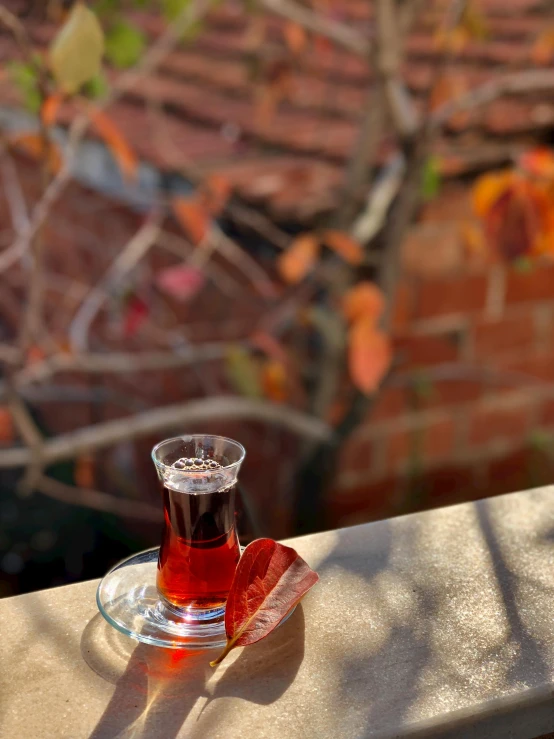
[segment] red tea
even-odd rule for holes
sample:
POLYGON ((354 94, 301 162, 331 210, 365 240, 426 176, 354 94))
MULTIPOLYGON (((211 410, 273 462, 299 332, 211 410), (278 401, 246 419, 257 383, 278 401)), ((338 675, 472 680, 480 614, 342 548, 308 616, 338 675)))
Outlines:
MULTIPOLYGON (((163 490, 163 499, 165 524, 158 564, 157 588, 161 595, 174 606, 207 609, 223 606, 226 600, 240 554, 234 519, 235 501, 235 485, 209 492, 188 492, 170 487, 172 481, 166 481, 163 490)), ((214 462, 204 462, 199 459, 182 459, 173 465, 176 470, 215 470, 220 466, 214 462)))

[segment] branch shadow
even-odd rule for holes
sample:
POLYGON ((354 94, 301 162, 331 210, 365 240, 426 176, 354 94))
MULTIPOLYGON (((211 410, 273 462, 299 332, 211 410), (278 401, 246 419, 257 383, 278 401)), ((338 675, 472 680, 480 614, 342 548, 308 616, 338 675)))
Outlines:
POLYGON ((208 664, 217 652, 165 649, 139 643, 136 647, 132 640, 116 632, 97 614, 85 628, 81 641, 81 654, 88 666, 101 677, 116 686, 110 701, 88 739, 110 739, 114 737, 140 739, 154 738, 175 739, 187 718, 194 711, 196 723, 202 720, 202 734, 209 737, 209 730, 203 726, 220 720, 219 710, 207 710, 220 699, 231 697, 266 706, 280 698, 292 683, 304 658, 304 615, 300 605, 286 623, 265 639, 243 650, 235 660, 214 670, 208 664))
MULTIPOLYGON (((518 656, 507 677, 514 684, 525 681, 530 674, 534 674, 539 681, 544 682, 550 681, 550 671, 539 644, 526 627, 521 617, 516 599, 518 578, 507 565, 493 527, 488 506, 488 501, 484 500, 477 503, 476 508, 479 524, 490 554, 492 566, 503 602, 505 614, 509 624, 511 636, 518 646, 518 656)), ((547 537, 549 542, 553 540, 547 537)))

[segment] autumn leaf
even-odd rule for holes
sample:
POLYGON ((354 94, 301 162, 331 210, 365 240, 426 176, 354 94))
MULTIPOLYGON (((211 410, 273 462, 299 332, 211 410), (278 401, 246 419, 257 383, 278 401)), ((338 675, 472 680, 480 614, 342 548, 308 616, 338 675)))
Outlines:
POLYGON ((195 296, 201 289, 205 283, 205 278, 202 272, 196 268, 185 265, 180 265, 162 270, 156 274, 156 283, 159 289, 177 300, 185 302, 195 296))
POLYGON ((345 317, 350 323, 362 319, 366 319, 373 322, 375 326, 380 318, 383 312, 385 304, 384 296, 381 290, 374 284, 370 282, 364 281, 359 283, 348 291, 344 296, 342 309, 345 317))
POLYGON ((13 441, 15 436, 12 414, 7 406, 0 406, 0 443, 9 443, 13 441))
POLYGON ((283 620, 318 580, 318 576, 298 554, 295 550, 270 539, 257 539, 247 546, 239 561, 226 604, 225 615, 225 624, 227 644, 220 656, 209 664, 213 667, 217 666, 233 648, 253 644, 268 636, 283 620))
POLYGON ((373 319, 363 318, 354 323, 349 333, 348 357, 350 374, 353 382, 357 389, 366 394, 370 394, 376 390, 390 367, 392 356, 391 345, 388 337, 376 328, 373 319))
POLYGON ((262 397, 262 392, 259 368, 257 362, 247 350, 238 345, 233 346, 229 349, 225 358, 225 368, 227 378, 233 389, 241 395, 252 398, 258 398, 262 397))
POLYGON ((319 254, 319 238, 313 233, 304 233, 296 237, 286 251, 280 255, 277 261, 277 267, 282 278, 289 284, 295 284, 301 281, 310 272, 314 265, 319 254))
POLYGON ((538 147, 529 151, 523 153, 518 160, 518 166, 527 173, 539 178, 553 180, 554 178, 554 155, 552 151, 546 147, 538 147))
POLYGON ((48 127, 53 126, 56 122, 59 109, 64 97, 62 93, 58 92, 48 96, 42 105, 40 113, 43 124, 48 127))
POLYGON ((124 136, 111 119, 103 112, 91 105, 87 105, 87 112, 94 128, 113 155, 120 169, 122 174, 126 179, 131 181, 136 179, 138 167, 138 161, 136 156, 124 136))
POLYGON ((147 319, 149 314, 149 309, 147 305, 142 299, 135 295, 131 295, 126 302, 123 318, 123 324, 122 329, 125 337, 130 338, 134 336, 140 329, 147 319))
POLYGON ((466 254, 470 259, 473 258, 480 259, 488 253, 484 232, 481 226, 474 223, 465 223, 461 225, 461 238, 463 247, 466 254))
POLYGON ((44 360, 46 356, 45 352, 40 346, 36 345, 31 345, 27 351, 26 356, 26 364, 29 366, 35 364, 44 360))
POLYGON ((552 62, 554 54, 554 27, 548 27, 540 33, 531 47, 530 55, 531 59, 536 65, 545 66, 549 65, 552 62))
POLYGON ((284 365, 288 364, 289 358, 287 352, 283 346, 275 337, 268 333, 263 331, 255 331, 249 338, 249 343, 254 347, 265 353, 269 357, 284 365))
POLYGON ((481 177, 474 189, 473 197, 475 210, 482 219, 487 242, 491 248, 508 260, 512 261, 530 253, 552 253, 554 241, 554 217, 551 206, 551 197, 545 188, 517 172, 506 171, 481 177))
POLYGON ((472 193, 473 206, 477 215, 481 217, 486 216, 492 206, 498 199, 503 192, 513 184, 514 180, 514 173, 510 170, 503 170, 498 172, 488 173, 480 177, 474 185, 472 193))
POLYGON ((93 488, 95 484, 94 463, 94 458, 88 454, 84 454, 76 459, 74 473, 74 480, 76 485, 83 488, 93 488))
POLYGON ((307 34, 303 27, 298 24, 291 21, 288 21, 283 28, 283 32, 286 43, 291 52, 296 55, 300 55, 305 49, 307 45, 307 34))
POLYGON ((46 161, 47 167, 52 174, 56 174, 61 168, 63 160, 63 156, 59 147, 56 143, 51 140, 46 141, 46 151, 45 148, 45 143, 41 134, 37 133, 25 133, 13 135, 9 139, 10 145, 16 150, 20 151, 33 159, 41 161, 46 161))
POLYGON ((50 69, 60 89, 65 93, 72 94, 78 91, 81 86, 96 76, 100 70, 101 61, 104 50, 104 34, 95 13, 87 7, 84 3, 79 1, 74 4, 65 23, 54 39, 49 50, 50 69))
POLYGON ((182 228, 187 236, 193 244, 197 245, 201 243, 209 232, 210 222, 210 218, 202 200, 201 196, 195 195, 191 197, 177 197, 172 200, 172 205, 173 211, 182 228))
POLYGON ((363 251, 360 244, 346 233, 338 230, 325 230, 322 234, 321 238, 322 242, 332 249, 337 254, 348 263, 354 265, 360 264, 363 258, 363 251))
POLYGON ((217 216, 223 211, 228 201, 232 191, 232 187, 230 181, 224 175, 216 174, 212 174, 205 179, 202 188, 202 196, 205 207, 212 216, 217 216))
POLYGON ((281 362, 273 360, 269 360, 263 366, 261 372, 261 382, 264 396, 275 403, 282 403, 286 401, 288 397, 288 383, 287 379, 288 373, 285 365, 281 362))

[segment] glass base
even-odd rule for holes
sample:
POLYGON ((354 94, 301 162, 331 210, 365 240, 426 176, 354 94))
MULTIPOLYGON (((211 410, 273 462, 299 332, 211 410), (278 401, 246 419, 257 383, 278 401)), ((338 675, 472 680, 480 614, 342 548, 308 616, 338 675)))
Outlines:
MULTIPOLYGON (((156 586, 156 581, 159 546, 134 555, 120 562, 104 576, 97 589, 97 602, 100 612, 109 624, 122 633, 141 642, 161 647, 176 649, 201 649, 222 648, 226 645, 225 607, 204 610, 176 608, 159 596, 156 586)), ((280 623, 285 622, 294 612, 294 607, 280 623)))
POLYGON ((224 616, 224 607, 205 610, 176 608, 159 596, 156 586, 157 566, 159 547, 129 557, 121 562, 105 575, 97 589, 97 602, 100 612, 111 625, 122 633, 144 643, 174 649, 198 649, 223 648, 226 643, 224 616))

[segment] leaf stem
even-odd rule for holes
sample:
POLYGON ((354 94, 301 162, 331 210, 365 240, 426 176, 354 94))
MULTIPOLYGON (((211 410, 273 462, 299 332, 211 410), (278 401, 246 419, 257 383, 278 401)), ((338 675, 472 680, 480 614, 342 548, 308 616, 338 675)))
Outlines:
POLYGON ((228 640, 226 646, 218 657, 214 660, 210 662, 210 667, 215 667, 220 664, 223 660, 235 646, 236 638, 228 640))

